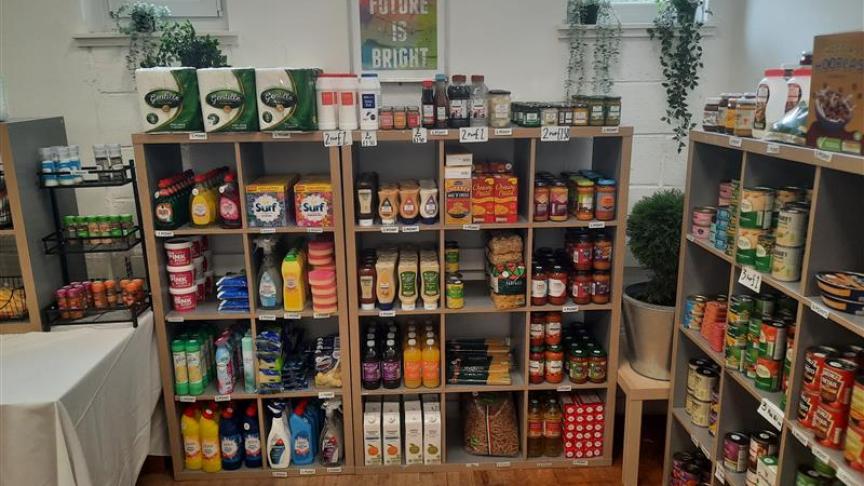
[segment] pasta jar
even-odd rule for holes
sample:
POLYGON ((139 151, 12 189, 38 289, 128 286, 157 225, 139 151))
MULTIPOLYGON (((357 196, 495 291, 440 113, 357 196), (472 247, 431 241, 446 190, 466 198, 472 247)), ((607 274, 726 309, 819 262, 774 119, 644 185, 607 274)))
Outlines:
POLYGON ((407 125, 407 112, 405 107, 393 107, 393 128, 399 130, 406 129, 407 125))
POLYGON ((559 264, 554 264, 548 273, 548 303, 555 305, 562 305, 566 303, 567 297, 567 274, 563 266, 559 264))
POLYGON ((589 358, 588 375, 588 380, 593 383, 602 383, 606 381, 607 373, 607 353, 603 350, 599 348, 595 348, 591 350, 589 358))
POLYGON ((530 348, 529 361, 529 382, 533 384, 543 383, 545 376, 545 357, 544 348, 541 346, 534 346, 530 348))
POLYGON ((605 105, 603 96, 591 96, 587 98, 589 110, 589 126, 603 126, 605 122, 605 105))
POLYGON ((581 96, 575 96, 573 99, 572 111, 573 109, 573 126, 589 126, 589 106, 585 98, 581 96))
POLYGON ((562 335, 562 316, 560 312, 548 312, 545 317, 544 342, 548 346, 558 345, 561 343, 562 335))
POLYGON ((592 289, 591 302, 595 304, 605 304, 609 302, 610 298, 610 273, 604 270, 594 271, 593 278, 593 285, 592 289))
POLYGON ((531 317, 529 331, 529 341, 531 347, 540 346, 544 345, 545 339, 546 317, 544 313, 540 312, 532 312, 531 317))
POLYGON ((566 184, 562 181, 556 180, 549 189, 549 220, 559 222, 566 221, 568 217, 568 190, 566 184))
POLYGON ((421 116, 419 107, 415 106, 407 107, 407 112, 406 116, 407 120, 407 127, 413 129, 421 126, 421 116))
POLYGON ((489 110, 488 123, 491 128, 504 128, 509 126, 511 118, 511 104, 510 91, 502 90, 489 90, 487 97, 489 105, 489 110))
POLYGON ((535 182, 534 197, 534 213, 533 220, 539 222, 544 222, 549 220, 550 189, 548 183, 543 180, 538 180, 535 182))
POLYGON ((568 361, 568 375, 570 382, 577 384, 583 384, 588 381, 590 361, 589 358, 588 351, 582 347, 579 346, 579 343, 573 343, 570 349, 570 353, 568 361))
POLYGON ((616 181, 613 179, 603 178, 596 181, 595 194, 594 219, 602 221, 609 221, 615 219, 616 195, 616 181))
POLYGON ((563 379, 563 360, 564 356, 563 351, 560 345, 547 346, 544 354, 545 362, 545 380, 549 383, 560 383, 563 379))
POLYGON ((604 99, 604 124, 607 126, 617 126, 620 124, 621 102, 621 96, 606 96, 604 99))
POLYGON ((590 272, 584 271, 578 271, 573 274, 571 289, 571 296, 574 303, 578 305, 586 305, 591 303, 591 295, 593 280, 590 272))
POLYGON ((593 250, 592 266, 594 270, 608 270, 611 268, 612 254, 613 250, 611 238, 604 233, 599 233, 594 237, 593 250))
POLYGON ((594 198, 595 186, 594 182, 586 178, 580 178, 577 182, 577 209, 576 218, 579 220, 590 220, 594 218, 594 198))
POLYGON ((586 233, 577 233, 576 240, 574 246, 572 259, 575 270, 584 271, 591 270, 593 266, 592 262, 594 254, 594 244, 592 243, 590 234, 586 233))
POLYGON ((532 283, 531 288, 531 304, 535 306, 542 306, 548 304, 548 298, 547 277, 545 269, 542 264, 537 263, 532 266, 532 270, 531 279, 532 283))
POLYGON ((394 113, 392 107, 385 106, 380 108, 379 109, 379 125, 380 129, 388 130, 392 130, 394 127, 394 113))

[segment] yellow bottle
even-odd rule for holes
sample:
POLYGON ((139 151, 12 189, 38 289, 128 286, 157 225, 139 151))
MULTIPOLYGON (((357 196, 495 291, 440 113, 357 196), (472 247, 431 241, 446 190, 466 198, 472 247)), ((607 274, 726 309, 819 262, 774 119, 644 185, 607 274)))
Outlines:
POLYGON ((192 191, 190 199, 190 208, 191 224, 195 226, 208 226, 216 221, 215 200, 211 190, 207 188, 203 175, 197 175, 195 178, 195 186, 192 191))
POLYGON ((219 426, 213 410, 208 408, 203 411, 199 425, 200 429, 202 460, 202 464, 204 472, 219 472, 221 469, 221 460, 219 430, 219 426))
POLYGON ((404 378, 404 387, 411 389, 420 387, 422 383, 422 350, 418 347, 416 339, 409 339, 403 354, 404 378))
POLYGON ((197 407, 189 406, 184 411, 181 421, 181 434, 183 438, 184 448, 184 465, 187 470, 200 470, 202 466, 201 437, 199 424, 197 416, 198 412, 197 407))
POLYGON ((438 347, 434 338, 428 337, 425 345, 422 350, 422 382, 425 387, 430 388, 437 388, 440 384, 440 352, 438 347))
POLYGON ((306 302, 306 284, 304 280, 305 271, 304 264, 305 260, 302 253, 293 249, 287 253, 283 260, 281 269, 283 282, 283 292, 284 310, 287 312, 300 312, 305 308, 306 302))

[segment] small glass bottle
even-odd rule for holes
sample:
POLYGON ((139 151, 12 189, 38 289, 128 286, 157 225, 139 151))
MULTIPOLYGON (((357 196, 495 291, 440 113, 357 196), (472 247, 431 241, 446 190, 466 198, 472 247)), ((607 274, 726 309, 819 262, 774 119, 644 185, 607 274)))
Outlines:
POLYGON ((487 126, 488 111, 487 104, 487 88, 485 84, 483 75, 471 75, 471 82, 470 109, 470 126, 475 127, 487 126))
POLYGON ((448 124, 450 128, 459 128, 469 126, 470 118, 470 111, 469 107, 471 94, 471 88, 466 83, 466 75, 456 74, 452 76, 452 83, 447 89, 447 97, 449 101, 448 124))
POLYGON ((424 128, 430 129, 435 127, 435 93, 432 80, 425 80, 422 85, 421 100, 421 121, 424 128))

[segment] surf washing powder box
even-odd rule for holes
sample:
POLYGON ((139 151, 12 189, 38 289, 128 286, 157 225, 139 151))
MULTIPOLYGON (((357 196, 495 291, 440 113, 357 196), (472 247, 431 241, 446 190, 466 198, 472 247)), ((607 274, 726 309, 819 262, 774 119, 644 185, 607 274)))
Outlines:
POLYGON ((260 130, 265 131, 283 130, 288 131, 314 131, 318 128, 315 84, 321 69, 256 68, 255 73, 255 80, 257 92, 257 102, 260 130))
POLYGON ((195 68, 183 67, 136 68, 135 77, 144 132, 200 131, 203 129, 199 93, 198 80, 195 68))
POLYGON ((256 97, 255 72, 254 68, 227 68, 207 68, 198 70, 197 74, 204 128, 205 132, 217 132, 258 131, 258 121, 256 97))

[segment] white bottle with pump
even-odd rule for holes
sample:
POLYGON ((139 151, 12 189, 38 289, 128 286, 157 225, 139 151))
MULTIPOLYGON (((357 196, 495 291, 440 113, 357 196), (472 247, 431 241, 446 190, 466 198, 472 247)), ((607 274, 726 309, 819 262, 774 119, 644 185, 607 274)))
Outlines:
POLYGON ((270 431, 268 435, 266 447, 269 466, 273 469, 285 469, 290 465, 291 459, 291 435, 287 420, 285 416, 285 411, 283 407, 276 403, 270 403, 268 408, 272 416, 270 431))
POLYGON ((380 106, 381 92, 380 82, 376 73, 363 73, 361 77, 359 85, 359 102, 360 106, 359 113, 360 118, 359 127, 362 130, 378 130, 379 126, 378 111, 380 106))

